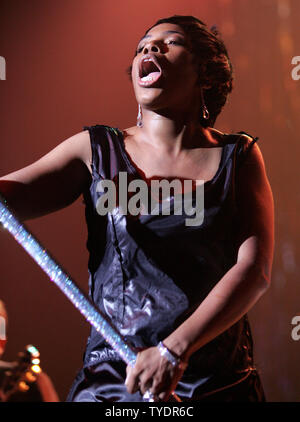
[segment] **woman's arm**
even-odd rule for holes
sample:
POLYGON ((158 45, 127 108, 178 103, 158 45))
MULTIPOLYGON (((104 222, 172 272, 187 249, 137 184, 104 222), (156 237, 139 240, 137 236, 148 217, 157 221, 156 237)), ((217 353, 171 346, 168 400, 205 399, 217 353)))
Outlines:
POLYGON ((0 178, 0 192, 7 200, 10 207, 17 215, 21 221, 33 219, 58 210, 67 206, 77 199, 91 179, 91 170, 90 166, 92 153, 91 152, 90 140, 88 131, 83 131, 65 140, 48 153, 34 163, 0 178))
MULTIPOLYGON (((226 330, 240 319, 256 302, 267 289, 270 284, 274 244, 274 209, 272 192, 266 174, 263 158, 258 146, 254 143, 243 165, 239 170, 236 191, 237 203, 241 224, 239 232, 239 250, 236 264, 228 271, 206 297, 193 314, 163 341, 164 345, 173 353, 186 360, 197 350, 226 330)), ((136 391, 140 380, 140 388, 143 393, 150 387, 152 392, 156 394, 160 393, 160 398, 166 400, 183 373, 174 371, 165 359, 161 357, 154 347, 141 352, 133 371, 128 367, 127 387, 130 393, 136 391), (148 379, 151 373, 152 379, 148 379)))

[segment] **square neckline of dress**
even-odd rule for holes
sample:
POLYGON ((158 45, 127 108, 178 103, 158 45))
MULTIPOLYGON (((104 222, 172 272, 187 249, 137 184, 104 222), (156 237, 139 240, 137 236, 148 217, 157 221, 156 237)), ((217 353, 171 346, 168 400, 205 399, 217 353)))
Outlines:
MULTIPOLYGON (((121 129, 117 128, 116 128, 119 136, 121 148, 121 152, 123 157, 124 158, 127 165, 130 169, 132 173, 137 175, 147 182, 144 177, 138 169, 134 162, 132 160, 127 151, 126 151, 124 139, 124 133, 121 129)), ((227 144, 225 141, 223 147, 222 145, 222 150, 221 157, 218 168, 215 174, 212 179, 208 180, 203 183, 204 187, 214 183, 217 178, 218 178, 220 173, 223 168, 223 165, 225 157, 225 149, 227 144)), ((223 134, 223 140, 230 137, 230 135, 228 134, 223 134)), ((195 182, 199 179, 188 179, 194 182, 195 182)))

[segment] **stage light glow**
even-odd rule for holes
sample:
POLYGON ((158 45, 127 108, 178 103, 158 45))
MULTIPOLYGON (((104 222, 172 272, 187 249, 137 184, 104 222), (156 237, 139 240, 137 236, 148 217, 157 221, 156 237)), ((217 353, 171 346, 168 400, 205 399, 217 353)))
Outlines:
POLYGON ((30 387, 23 381, 21 381, 18 385, 19 390, 24 392, 28 391, 30 387))
POLYGON ((32 365, 31 369, 34 373, 39 374, 37 373, 41 373, 41 369, 39 365, 32 365))
POLYGON ((26 372, 25 376, 27 381, 31 383, 32 383, 36 381, 36 376, 35 376, 30 372, 28 372, 30 371, 26 372))

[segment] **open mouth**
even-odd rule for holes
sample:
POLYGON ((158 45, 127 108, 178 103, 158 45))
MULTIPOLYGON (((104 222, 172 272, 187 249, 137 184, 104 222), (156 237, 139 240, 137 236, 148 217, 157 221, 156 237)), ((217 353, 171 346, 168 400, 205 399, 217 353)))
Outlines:
POLYGON ((161 77, 162 73, 160 66, 158 64, 154 58, 145 56, 141 62, 140 64, 139 71, 139 84, 142 86, 149 86, 153 84, 161 77))

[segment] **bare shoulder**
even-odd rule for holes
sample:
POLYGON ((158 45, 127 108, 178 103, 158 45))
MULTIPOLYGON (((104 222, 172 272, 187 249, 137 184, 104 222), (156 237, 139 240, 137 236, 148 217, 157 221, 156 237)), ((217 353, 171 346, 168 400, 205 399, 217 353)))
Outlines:
POLYGON ((67 154, 79 159, 85 164, 91 174, 92 151, 91 146, 90 135, 88 130, 84 130, 75 134, 68 138, 64 141, 60 145, 65 148, 67 154))
POLYGON ((36 161, 18 170, 12 172, 0 178, 0 191, 4 195, 11 206, 23 221, 29 219, 36 218, 65 207, 74 202, 90 183, 91 179, 91 159, 92 155, 89 135, 88 131, 82 131, 64 140, 58 144, 51 150, 36 161))
POLYGON ((266 221, 273 221, 272 211, 273 213, 274 201, 271 185, 267 175, 266 167, 263 155, 257 142, 251 137, 247 135, 242 135, 242 139, 244 151, 243 159, 238 168, 238 175, 236 179, 237 195, 237 201, 240 207, 244 209, 244 213, 246 217, 245 221, 249 220, 249 215, 253 214, 253 218, 257 220, 261 219, 262 225, 266 224, 266 221))
POLYGON ((66 139, 60 143, 52 150, 47 154, 39 160, 41 164, 54 166, 56 162, 57 167, 61 167, 74 160, 80 161, 84 163, 90 174, 92 173, 91 165, 92 159, 92 152, 89 132, 88 130, 84 130, 73 135, 66 139))
POLYGON ((240 138, 242 144, 243 154, 244 162, 243 160, 244 173, 251 172, 249 171, 255 172, 257 177, 261 176, 266 177, 266 168, 264 158, 258 142, 257 143, 258 138, 253 138, 246 134, 242 134, 240 138))

